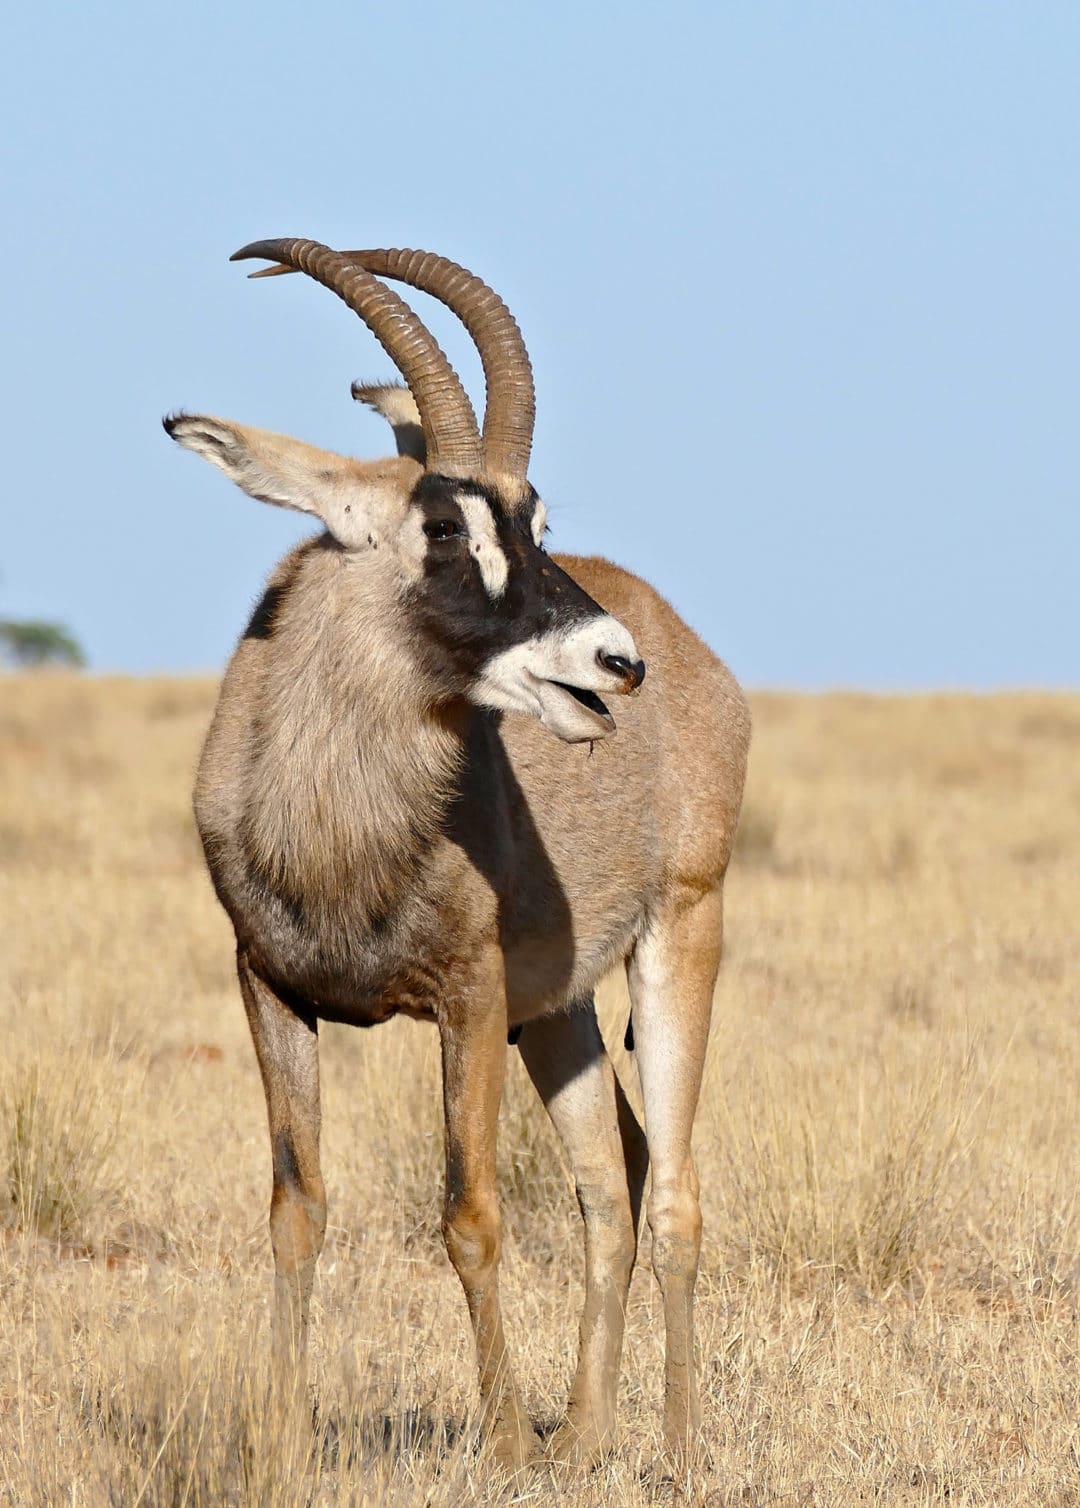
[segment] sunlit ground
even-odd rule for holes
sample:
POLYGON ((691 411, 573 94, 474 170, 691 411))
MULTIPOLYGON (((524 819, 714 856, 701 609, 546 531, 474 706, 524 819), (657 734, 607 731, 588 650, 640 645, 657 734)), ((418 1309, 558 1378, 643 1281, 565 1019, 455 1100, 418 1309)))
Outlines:
MULTIPOLYGON (((990 697, 757 696, 748 805, 728 888, 728 936, 696 1142, 706 1221, 698 1310, 707 1454, 690 1481, 671 1482, 658 1445, 662 1341, 646 1236, 631 1294, 617 1450, 591 1476, 539 1472, 518 1492, 536 1504, 1080 1503, 1079 1221, 1080 698, 1034 694, 990 697)), ((0 681, 0 1004, 5 1046, 0 1065, 0 1492, 14 1505, 455 1504, 508 1498, 475 1448, 471 1341, 461 1295, 438 1238, 441 1144, 436 1033, 413 1023, 324 1032, 325 1153, 332 1222, 315 1292, 313 1436, 275 1427, 263 1404, 271 1259, 265 1224, 270 1166, 262 1094, 232 971, 231 932, 205 878, 188 808, 192 772, 214 693, 209 682, 98 680, 57 674, 0 681)), ((556 1422, 571 1374, 583 1272, 578 1214, 555 1140, 514 1061, 502 1121, 505 1307, 519 1376, 535 1422, 556 1422)), ((603 1019, 632 1095, 637 1087, 621 1044, 627 1005, 619 980, 603 989, 603 1019)))

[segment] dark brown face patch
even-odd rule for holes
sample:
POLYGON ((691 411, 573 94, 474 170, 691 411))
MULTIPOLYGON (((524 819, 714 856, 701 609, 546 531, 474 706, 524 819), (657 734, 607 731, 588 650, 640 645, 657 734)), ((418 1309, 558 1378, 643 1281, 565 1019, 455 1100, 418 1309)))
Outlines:
POLYGON ((604 612, 534 541, 532 531, 536 494, 511 511, 505 507, 496 490, 483 483, 424 474, 413 491, 412 506, 420 511, 425 540, 422 581, 412 589, 407 602, 421 641, 432 648, 432 672, 448 679, 448 689, 465 693, 493 657, 541 635, 569 631, 604 612), (464 494, 483 503, 490 516, 493 540, 506 563, 505 587, 494 597, 471 547, 469 520, 457 497, 464 494))
POLYGON ((450 538, 463 537, 467 534, 467 526, 463 510, 456 499, 455 492, 448 489, 438 491, 434 490, 426 491, 418 498, 414 493, 414 506, 418 508, 421 516, 423 532, 429 543, 429 554, 431 544, 440 542, 432 535, 446 527, 453 528, 455 534, 441 542, 450 543, 450 538))

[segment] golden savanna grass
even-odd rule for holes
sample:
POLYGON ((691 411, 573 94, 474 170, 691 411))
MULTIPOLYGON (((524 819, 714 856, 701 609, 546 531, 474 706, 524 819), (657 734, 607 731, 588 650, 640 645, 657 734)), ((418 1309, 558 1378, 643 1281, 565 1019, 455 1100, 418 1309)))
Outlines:
MULTIPOLYGON (((662 1340, 646 1236, 630 1299, 618 1450, 591 1476, 536 1474, 517 1494, 535 1504, 1080 1504, 1078 989, 1080 970, 1080 697, 1033 695, 982 697, 759 696, 746 814, 728 888, 728 937, 696 1141, 707 1226, 698 1299, 707 1456, 686 1481, 666 1478, 658 1443, 662 1340)), ((269 1162, 262 1095, 233 976, 230 931, 205 879, 189 812, 190 778, 215 691, 209 682, 80 679, 62 674, 0 680, 0 1014, 0 1498, 17 1505, 449 1504, 508 1500, 473 1441, 473 1361, 463 1302, 438 1238, 441 1144, 436 1033, 413 1023, 324 1032, 325 1158, 332 1217, 315 1303, 313 1436, 275 1418, 265 1407, 269 1162)), ((544 1427, 557 1419, 572 1368, 583 1267, 578 1217, 559 1150, 514 1061, 501 1128, 505 1304, 519 1373, 533 1417, 544 1427)), ((633 1093, 633 1068, 621 1048, 626 993, 617 980, 603 990, 604 1022, 633 1093)))

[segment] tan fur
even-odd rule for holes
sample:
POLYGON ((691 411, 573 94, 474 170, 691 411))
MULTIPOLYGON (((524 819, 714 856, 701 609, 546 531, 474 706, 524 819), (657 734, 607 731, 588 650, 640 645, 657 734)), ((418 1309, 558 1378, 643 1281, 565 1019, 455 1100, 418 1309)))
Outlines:
MULTIPOLYGON (((227 672, 198 778, 196 808, 207 851, 227 867, 236 832, 244 831, 279 883, 333 936, 341 966, 356 982, 350 1000, 312 992, 316 1013, 367 1024, 400 1010, 439 1022, 447 1067, 448 1156, 447 1240, 474 1318, 492 1436, 509 1461, 528 1453, 524 1415, 512 1384, 497 1306, 498 1215, 494 1203, 493 1132, 508 1024, 529 1023, 520 1048, 545 1093, 536 1053, 551 1057, 566 1037, 565 1073, 586 1072, 572 1054, 600 975, 656 938, 674 937, 669 1000, 654 1000, 631 968, 640 1058, 654 1019, 663 1019, 660 1058, 681 1038, 691 1044, 690 1061, 657 1090, 657 1134, 648 1137, 655 1168, 651 1217, 669 1317, 668 1435, 676 1449, 694 1427, 689 1312, 699 1226, 688 1144, 719 952, 719 896, 737 822, 748 736, 746 704, 730 674, 650 587, 604 560, 560 558, 559 563, 632 632, 649 669, 642 692, 617 704, 618 734, 593 746, 562 744, 530 719, 431 706, 415 652, 384 631, 400 585, 374 556, 353 557, 324 539, 300 547, 278 568, 270 587, 286 589, 270 638, 245 638, 227 672), (357 934, 396 907, 396 935, 371 978, 352 949, 357 934), (481 1136, 477 1145, 456 1146, 458 1124, 481 1136)), ((646 1159, 620 1173, 613 1079, 594 1049, 602 1103, 589 1111, 587 1146, 573 1146, 572 1125, 545 1094, 575 1165, 588 1229, 593 1231, 581 1366, 559 1452, 592 1457, 611 1440, 624 1302, 646 1159)), ((314 1259, 298 1256, 294 1227, 278 1243, 279 1335, 303 1329, 314 1259), (290 1271, 299 1283, 299 1312, 290 1299, 290 1271)), ((273 974, 273 961, 252 952, 239 919, 242 974, 273 974)), ((279 1135, 310 1116, 296 1105, 280 1115, 279 1135)), ((267 1073, 268 1096, 285 1069, 267 1073)), ((642 1062, 647 1104, 653 1085, 642 1062)), ((314 1196, 305 1184, 301 1212, 314 1196)))
MULTIPOLYGON (((586 1226, 587 1277, 579 1360, 565 1421, 551 1444, 558 1457, 592 1460, 611 1443, 624 1312, 648 1158, 654 1169, 648 1212, 667 1328, 665 1431, 672 1452, 686 1454, 697 1430, 691 1306, 700 1239, 699 1189, 689 1150, 721 943, 721 893, 740 807, 749 733, 747 706, 730 673, 648 585, 602 559, 557 558, 557 563, 628 632, 649 669, 642 690, 615 703, 618 733, 595 743, 562 743, 532 718, 491 713, 441 692, 428 641, 411 638, 403 602, 422 569, 423 538, 408 499, 421 467, 410 458, 364 466, 216 419, 169 420, 174 437, 213 460, 256 496, 317 513, 332 531, 297 548, 280 566, 226 673, 198 775, 195 808, 211 875, 236 928, 240 979, 266 1089, 273 1153, 276 1354, 295 1379, 302 1364, 312 1281, 326 1220, 318 1151, 317 1020, 373 1025, 400 1011, 438 1023, 443 1051, 447 1168, 444 1232, 475 1329, 485 1427, 501 1460, 518 1467, 537 1447, 513 1380, 498 1302, 499 1223, 493 1154, 509 1027, 521 1027, 520 1051, 568 1151, 586 1226), (611 1071, 595 1022, 591 996, 602 974, 623 959, 627 962, 646 1118, 645 1139, 611 1071)), ((518 481, 504 500, 509 510, 525 497, 518 481)))

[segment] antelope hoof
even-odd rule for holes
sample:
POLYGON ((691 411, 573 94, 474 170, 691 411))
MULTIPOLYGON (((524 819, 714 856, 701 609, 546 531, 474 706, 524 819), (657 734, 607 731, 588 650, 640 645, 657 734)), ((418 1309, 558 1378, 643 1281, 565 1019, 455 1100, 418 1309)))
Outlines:
POLYGON ((611 1426, 603 1427, 590 1415, 576 1415, 570 1412, 566 1418, 557 1428, 548 1445, 548 1456, 556 1465, 573 1467, 584 1470, 595 1466, 610 1450, 613 1439, 613 1430, 611 1426))
POLYGON ((701 1433, 700 1418, 696 1410, 689 1421, 684 1408, 669 1416, 665 1419, 665 1455, 677 1476, 690 1470, 702 1462, 705 1456, 704 1444, 701 1433))
POLYGON ((485 1433, 485 1443, 498 1467, 511 1476, 523 1471, 537 1459, 540 1451, 539 1441, 526 1416, 515 1409, 493 1421, 485 1433))

